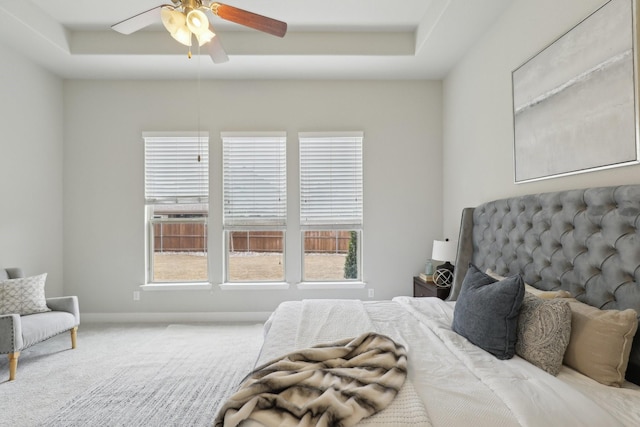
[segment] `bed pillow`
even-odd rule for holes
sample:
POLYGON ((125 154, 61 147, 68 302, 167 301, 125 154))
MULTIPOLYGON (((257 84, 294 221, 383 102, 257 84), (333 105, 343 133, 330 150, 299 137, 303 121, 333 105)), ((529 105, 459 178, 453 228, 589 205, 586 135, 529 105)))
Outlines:
POLYGON ((517 332, 516 352, 519 356, 552 375, 557 376, 562 366, 564 354, 570 339, 572 314, 568 301, 562 298, 550 299, 543 299, 525 291, 518 321, 517 332))
POLYGON ((564 364, 605 385, 620 386, 624 380, 629 359, 633 339, 638 326, 637 314, 633 309, 619 310, 602 310, 591 306, 572 298, 567 300, 572 312, 572 334, 564 358, 564 364))
MULTIPOLYGON (((530 293, 543 299, 564 298, 571 298, 572 296, 570 292, 564 290, 550 291, 545 291, 534 287, 526 283, 525 284, 525 291, 530 293)), ((497 280, 502 280, 506 277, 496 274, 492 269, 487 269, 485 273, 497 280)))
POLYGON ((41 275, 24 278, 11 279, 0 281, 0 314, 17 314, 24 315, 50 311, 46 303, 45 292, 44 290, 47 273, 41 275))
POLYGON ((471 263, 461 286, 461 290, 455 305, 452 327, 454 331, 463 336, 476 345, 500 359, 509 359, 514 356, 517 337, 517 321, 524 293, 524 284, 520 275, 511 277, 498 281, 481 271, 471 263))

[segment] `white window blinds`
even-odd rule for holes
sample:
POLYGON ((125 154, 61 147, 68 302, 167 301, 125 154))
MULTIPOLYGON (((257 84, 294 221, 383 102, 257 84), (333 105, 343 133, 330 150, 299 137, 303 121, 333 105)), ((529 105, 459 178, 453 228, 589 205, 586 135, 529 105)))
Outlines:
POLYGON ((261 226, 272 225, 282 226, 286 225, 286 132, 246 133, 225 132, 221 134, 223 145, 223 171, 224 223, 225 227, 236 226, 261 226))
POLYGON ((196 203, 208 203, 209 162, 208 149, 208 133, 175 133, 143 133, 145 157, 145 204, 173 204, 196 203))
POLYGON ((300 208, 301 216, 300 220, 302 226, 324 225, 361 225, 363 213, 363 171, 362 152, 363 132, 336 133, 299 133, 300 151, 300 208))

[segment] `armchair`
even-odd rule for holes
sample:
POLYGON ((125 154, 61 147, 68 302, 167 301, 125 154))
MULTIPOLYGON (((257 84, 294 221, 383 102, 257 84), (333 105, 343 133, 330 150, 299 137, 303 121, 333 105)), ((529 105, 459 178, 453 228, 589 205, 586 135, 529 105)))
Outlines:
MULTIPOLYGON (((77 330, 79 323, 79 307, 77 297, 73 296, 68 297, 46 298, 46 305, 52 310, 44 312, 25 315, 15 314, 0 314, 0 354, 8 354, 9 362, 9 381, 15 380, 18 359, 21 351, 61 333, 70 331, 71 337, 71 347, 76 349, 77 330)), ((0 269, 0 281, 10 279, 25 278, 22 270, 18 268, 10 268, 8 269, 0 269)))

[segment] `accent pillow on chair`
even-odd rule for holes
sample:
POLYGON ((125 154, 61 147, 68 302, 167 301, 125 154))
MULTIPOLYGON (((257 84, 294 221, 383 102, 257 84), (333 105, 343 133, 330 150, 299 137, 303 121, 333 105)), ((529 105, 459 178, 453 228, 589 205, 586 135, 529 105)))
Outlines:
POLYGON ((46 273, 40 275, 24 278, 9 279, 0 281, 0 314, 16 314, 25 315, 50 311, 46 303, 45 293, 44 289, 47 275, 46 273))

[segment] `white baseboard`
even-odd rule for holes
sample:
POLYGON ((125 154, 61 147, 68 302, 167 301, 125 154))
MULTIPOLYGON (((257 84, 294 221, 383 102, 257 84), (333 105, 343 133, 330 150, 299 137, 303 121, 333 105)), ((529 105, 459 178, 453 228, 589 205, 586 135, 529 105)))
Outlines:
POLYGON ((174 313, 172 312, 164 313, 84 313, 80 313, 81 322, 94 323, 144 323, 148 322, 167 323, 209 322, 265 322, 271 314, 271 312, 212 312, 174 313))

